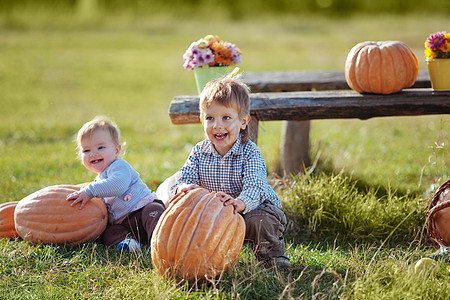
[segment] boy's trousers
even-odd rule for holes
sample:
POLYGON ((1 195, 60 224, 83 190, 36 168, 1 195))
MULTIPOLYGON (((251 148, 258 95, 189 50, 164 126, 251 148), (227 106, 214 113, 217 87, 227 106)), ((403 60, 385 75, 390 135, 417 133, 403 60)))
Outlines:
POLYGON ((277 257, 286 257, 285 252, 285 242, 283 236, 287 222, 286 217, 283 211, 275 205, 266 201, 253 210, 247 213, 243 216, 246 224, 246 241, 252 244, 254 253, 259 260, 266 262, 277 257))

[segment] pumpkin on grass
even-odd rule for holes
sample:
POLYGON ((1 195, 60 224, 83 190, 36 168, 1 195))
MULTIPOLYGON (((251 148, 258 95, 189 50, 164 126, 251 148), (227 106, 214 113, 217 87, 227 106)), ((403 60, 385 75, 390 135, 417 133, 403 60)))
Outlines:
POLYGON ((14 215, 15 226, 17 231, 21 238, 35 244, 39 243, 46 244, 62 244, 77 245, 94 240, 103 232, 107 224, 107 210, 105 205, 101 199, 97 198, 93 198, 87 202, 83 209, 79 210, 79 205, 70 206, 72 202, 66 200, 66 196, 71 193, 80 190, 80 186, 74 185, 57 185, 44 188, 20 200, 16 207, 14 215))
POLYGON ((356 44, 350 51, 347 57, 345 65, 345 77, 350 88, 360 93, 390 94, 412 86, 415 82, 417 78, 419 70, 419 63, 417 58, 411 49, 405 43, 398 41, 381 41, 379 42, 367 41, 356 44))
POLYGON ((151 255, 153 264, 158 272, 166 278, 184 278, 188 280, 193 280, 216 277, 237 261, 244 242, 245 232, 245 223, 243 217, 239 214, 233 214, 233 206, 224 206, 218 197, 202 188, 198 188, 187 193, 177 194, 159 220, 152 237, 151 248, 151 255))
POLYGON ((14 219, 14 212, 18 201, 10 201, 12 202, 8 202, 0 204, 0 238, 15 238, 19 236, 15 228, 14 219))

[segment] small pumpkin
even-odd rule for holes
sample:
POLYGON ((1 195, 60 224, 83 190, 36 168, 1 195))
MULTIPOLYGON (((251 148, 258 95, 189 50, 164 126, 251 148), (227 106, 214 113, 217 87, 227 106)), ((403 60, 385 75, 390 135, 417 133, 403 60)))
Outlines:
POLYGON ((14 219, 14 212, 18 201, 10 201, 12 202, 8 202, 0 204, 0 238, 15 238, 19 236, 15 228, 14 219))
POLYGON ((184 278, 188 280, 193 280, 216 277, 237 261, 244 242, 245 232, 245 222, 240 214, 234 214, 232 206, 224 206, 218 197, 202 188, 198 188, 186 194, 182 193, 175 196, 167 210, 163 214, 159 220, 152 237, 151 248, 151 257, 156 270, 163 276, 167 278, 184 278))
POLYGON ((35 244, 39 243, 46 244, 62 244, 77 245, 94 240, 103 232, 107 224, 107 210, 105 205, 101 199, 97 198, 93 198, 87 202, 83 209, 79 210, 79 205, 70 206, 72 202, 66 200, 66 196, 71 193, 80 190, 80 186, 74 185, 54 185, 39 190, 19 201, 16 207, 14 215, 15 226, 19 236, 25 240, 35 244))
POLYGON ((345 77, 350 88, 360 93, 390 94, 412 86, 415 82, 417 78, 419 70, 419 63, 417 58, 411 49, 405 43, 398 41, 382 41, 378 42, 370 41, 366 41, 357 44, 352 48, 348 54, 345 65, 345 77))

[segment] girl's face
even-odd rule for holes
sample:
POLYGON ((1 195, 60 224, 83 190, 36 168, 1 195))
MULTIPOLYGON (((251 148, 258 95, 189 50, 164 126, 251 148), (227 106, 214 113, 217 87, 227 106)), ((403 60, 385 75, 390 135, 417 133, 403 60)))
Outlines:
POLYGON ((247 115, 240 117, 236 108, 232 107, 228 107, 212 102, 203 112, 201 120, 204 127, 205 134, 212 143, 218 153, 223 156, 232 148, 238 137, 241 129, 245 129, 251 117, 247 115))
POLYGON ((100 175, 119 155, 121 149, 121 145, 116 144, 113 140, 108 130, 98 129, 93 132, 91 136, 84 137, 81 141, 81 156, 83 164, 87 169, 100 175))

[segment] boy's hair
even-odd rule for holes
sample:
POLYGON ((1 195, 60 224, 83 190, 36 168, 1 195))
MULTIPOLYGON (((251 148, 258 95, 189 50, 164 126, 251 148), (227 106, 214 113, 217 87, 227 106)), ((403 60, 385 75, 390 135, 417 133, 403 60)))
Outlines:
MULTIPOLYGON (((202 117, 206 108, 213 102, 215 102, 226 107, 235 107, 240 117, 247 115, 250 115, 250 103, 249 96, 250 90, 248 86, 240 80, 241 74, 239 74, 239 68, 235 68, 231 73, 221 79, 213 80, 207 83, 200 95, 200 101, 199 105, 200 111, 200 117, 202 117)), ((248 140, 249 136, 249 130, 247 125, 244 130, 240 129, 240 134, 242 138, 242 142, 245 144, 248 140)))
POLYGON ((97 116, 92 120, 86 123, 82 126, 78 132, 76 142, 77 140, 77 147, 78 153, 80 152, 81 142, 85 137, 89 137, 98 129, 109 131, 113 141, 117 145, 122 145, 121 141, 120 130, 116 123, 104 116, 97 116))

